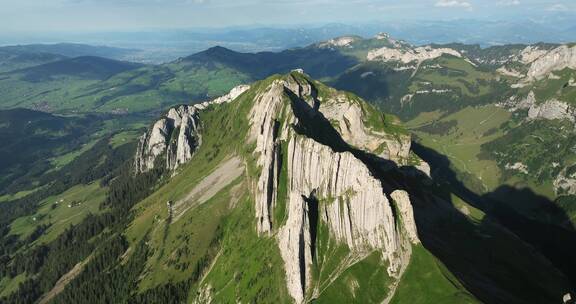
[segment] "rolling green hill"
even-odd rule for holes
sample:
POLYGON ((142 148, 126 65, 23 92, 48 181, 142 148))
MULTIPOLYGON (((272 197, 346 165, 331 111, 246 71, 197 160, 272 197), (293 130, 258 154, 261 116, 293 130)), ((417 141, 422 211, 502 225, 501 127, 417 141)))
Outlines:
POLYGON ((23 54, 51 54, 62 57, 69 57, 69 58, 90 56, 101 57, 118 60, 126 60, 131 55, 138 51, 137 50, 104 46, 97 46, 73 43, 59 43, 55 44, 32 44, 8 46, 0 47, 0 51, 23 54))
POLYGON ((31 53, 19 52, 7 49, 0 47, 0 73, 8 72, 11 71, 30 67, 60 60, 66 58, 65 56, 46 53, 31 53))

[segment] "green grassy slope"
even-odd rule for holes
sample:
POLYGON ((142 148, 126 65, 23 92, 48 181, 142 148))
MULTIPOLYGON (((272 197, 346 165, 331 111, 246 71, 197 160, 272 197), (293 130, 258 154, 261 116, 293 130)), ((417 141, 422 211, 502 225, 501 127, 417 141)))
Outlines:
POLYGON ((64 59, 66 58, 65 56, 47 53, 39 52, 30 53, 11 50, 6 48, 0 47, 0 73, 8 72, 10 71, 27 68, 64 59))
POLYGON ((421 246, 415 246, 412 253, 410 264, 405 272, 393 297, 390 303, 396 304, 405 303, 412 303, 416 304, 423 303, 479 303, 458 281, 446 268, 442 263, 432 256, 426 249, 421 246))

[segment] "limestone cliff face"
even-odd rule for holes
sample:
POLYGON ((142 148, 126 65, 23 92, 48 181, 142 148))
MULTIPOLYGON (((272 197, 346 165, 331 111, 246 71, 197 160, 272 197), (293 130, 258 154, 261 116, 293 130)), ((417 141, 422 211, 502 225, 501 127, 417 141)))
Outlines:
POLYGON ((385 47, 370 51, 367 56, 367 60, 372 61, 376 61, 380 60, 385 61, 398 61, 404 63, 418 62, 419 63, 428 60, 437 58, 445 54, 447 54, 458 57, 463 57, 458 51, 448 48, 433 48, 429 46, 424 47, 410 48, 404 48, 402 49, 385 47))
POLYGON ((566 45, 563 45, 552 50, 545 52, 538 52, 532 56, 528 56, 531 61, 530 67, 527 74, 529 80, 538 80, 543 78, 552 72, 561 70, 567 68, 576 69, 576 46, 570 47, 566 45))
POLYGON ((318 86, 305 77, 300 77, 293 73, 290 77, 275 80, 256 97, 249 118, 252 124, 250 136, 256 143, 255 153, 261 172, 255 188, 257 229, 261 236, 276 236, 285 267, 288 290, 297 303, 305 302, 311 283, 311 269, 314 259, 317 228, 320 223, 328 228, 330 237, 347 246, 351 252, 361 255, 376 250, 381 251, 383 259, 388 263, 388 273, 394 277, 399 277, 410 254, 410 243, 419 243, 408 193, 402 192, 386 193, 381 181, 373 176, 368 165, 352 153, 358 149, 369 153, 385 145, 387 153, 381 153, 390 161, 405 159, 409 152, 409 140, 400 135, 373 132, 364 122, 366 114, 357 100, 349 99, 337 92, 319 94, 318 86), (275 219, 273 215, 276 208, 285 208, 285 219, 275 219), (287 179, 284 185, 279 185, 281 171, 286 169, 287 179), (286 187, 286 197, 279 197, 279 186, 286 187), (326 128, 326 124, 330 125, 329 130, 316 134, 314 128, 326 128), (331 147, 331 141, 346 143, 331 147), (321 137, 329 135, 338 138, 329 140, 321 137), (390 196, 394 199, 398 214, 394 209, 390 196))
POLYGON ((261 174, 258 180, 255 194, 256 206, 257 229, 259 233, 270 233, 272 228, 271 217, 271 212, 276 202, 276 198, 279 170, 279 124, 277 117, 279 111, 283 110, 283 100, 284 84, 280 81, 274 81, 264 93, 257 96, 254 101, 254 105, 250 114, 250 120, 252 124, 251 136, 256 142, 255 154, 259 154, 258 160, 258 164, 262 169, 261 174))
POLYGON ((205 101, 205 102, 194 105, 197 109, 202 110, 211 105, 217 104, 228 103, 229 103, 233 101, 243 93, 249 89, 250 89, 250 85, 240 85, 236 87, 235 87, 227 94, 210 101, 205 101))
POLYGON ((524 99, 517 96, 512 96, 507 100, 498 104, 498 105, 506 108, 512 112, 519 110, 528 110, 527 119, 532 120, 540 119, 553 120, 557 119, 562 120, 567 120, 572 122, 576 122, 576 109, 567 103, 553 98, 539 104, 533 91, 530 91, 524 99))
POLYGON ((286 269, 288 288, 296 302, 302 302, 307 290, 311 283, 311 268, 313 259, 315 232, 310 228, 318 224, 318 219, 329 228, 331 236, 340 242, 346 244, 351 251, 360 255, 379 249, 389 264, 388 271, 390 275, 398 277, 409 253, 403 234, 407 235, 409 241, 414 244, 419 242, 408 193, 396 190, 392 196, 400 211, 399 218, 395 216, 390 202, 382 187, 381 182, 373 177, 366 166, 350 152, 337 153, 309 138, 296 136, 288 143, 288 191, 287 208, 288 216, 285 224, 280 227, 278 234, 279 245, 286 269))
POLYGON ((170 109, 165 117, 156 122, 148 132, 141 136, 138 146, 137 153, 135 159, 135 168, 138 173, 146 172, 154 168, 157 159, 162 155, 166 155, 166 168, 171 169, 175 169, 180 165, 190 160, 194 151, 201 141, 199 131, 199 120, 198 111, 195 107, 182 105, 178 107, 170 109))
POLYGON ((420 242, 418 237, 416 224, 414 218, 413 209, 409 198, 409 194, 403 190, 396 190, 389 195, 395 203, 398 210, 401 216, 402 223, 402 227, 406 232, 411 242, 415 244, 420 242))
POLYGON ((210 101, 189 106, 185 105, 178 106, 170 109, 165 116, 154 124, 151 129, 140 137, 134 164, 136 173, 147 172, 155 167, 157 161, 160 157, 165 156, 165 165, 167 169, 172 170, 189 161, 198 147, 201 143, 200 122, 200 111, 211 105, 217 104, 228 103, 234 100, 251 87, 246 85, 242 85, 232 89, 228 94, 210 101))
POLYGON ((358 104, 352 101, 344 94, 335 92, 334 98, 321 105, 320 110, 325 117, 331 121, 335 122, 335 126, 341 135, 344 141, 355 147, 372 152, 383 158, 402 164, 408 159, 411 145, 411 136, 395 134, 394 135, 379 131, 373 130, 366 126, 364 121, 366 115, 358 104), (378 151, 381 146, 385 147, 380 151, 378 151))
POLYGON ((574 122, 576 121, 576 112, 571 106, 564 102, 554 99, 552 99, 547 101, 542 104, 537 105, 533 105, 529 108, 528 115, 528 119, 546 119, 550 120, 559 119, 565 119, 574 122))

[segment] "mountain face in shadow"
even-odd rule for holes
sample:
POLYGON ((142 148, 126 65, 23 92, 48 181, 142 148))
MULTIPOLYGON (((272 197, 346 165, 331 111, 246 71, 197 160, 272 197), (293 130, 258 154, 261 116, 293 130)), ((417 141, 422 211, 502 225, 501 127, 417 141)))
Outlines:
POLYGON ((141 64, 119 61, 100 57, 88 56, 84 56, 52 62, 12 72, 13 73, 22 75, 22 79, 31 82, 37 82, 50 81, 53 77, 62 76, 75 77, 83 79, 104 80, 116 74, 141 67, 141 64))
POLYGON ((476 194, 459 181, 455 173, 451 168, 449 158, 417 143, 413 143, 413 149, 420 157, 429 163, 432 169, 434 179, 446 185, 458 196, 476 208, 484 212, 486 216, 480 225, 486 225, 493 222, 504 227, 516 236, 529 245, 531 249, 540 253, 548 260, 571 281, 574 287, 576 284, 576 259, 573 258, 576 251, 576 231, 567 214, 557 205, 552 201, 535 193, 529 188, 519 189, 505 185, 501 186, 492 192, 482 195, 476 194))
POLYGON ((203 64, 214 63, 222 64, 229 67, 252 76, 255 79, 262 79, 274 74, 283 74, 289 72, 294 69, 302 68, 310 75, 315 78, 328 77, 342 73, 349 68, 357 64, 357 59, 347 56, 336 50, 325 48, 316 48, 312 47, 286 50, 278 53, 272 52, 246 53, 236 52, 226 48, 217 46, 196 54, 183 58, 179 63, 190 64, 199 63, 203 64))

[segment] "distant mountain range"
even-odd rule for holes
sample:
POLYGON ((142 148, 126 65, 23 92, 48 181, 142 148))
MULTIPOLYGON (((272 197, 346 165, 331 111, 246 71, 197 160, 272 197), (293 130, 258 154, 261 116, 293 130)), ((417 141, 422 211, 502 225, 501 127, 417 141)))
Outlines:
POLYGON ((100 54, 94 52, 74 55, 90 55, 108 57, 107 52, 117 53, 111 58, 150 63, 168 62, 215 46, 221 46, 240 52, 278 51, 296 47, 302 47, 338 36, 358 35, 364 37, 371 37, 381 32, 387 32, 396 37, 400 37, 409 42, 416 45, 435 43, 445 44, 455 42, 470 44, 479 44, 484 47, 489 46, 516 43, 531 44, 541 42, 560 43, 573 41, 576 36, 576 29, 573 23, 576 15, 570 13, 550 12, 542 12, 539 18, 518 20, 475 20, 461 19, 442 21, 420 21, 416 20, 381 22, 368 22, 361 24, 338 24, 274 27, 260 26, 211 29, 191 29, 126 32, 86 33, 79 34, 69 33, 59 33, 39 35, 30 34, 16 35, 0 34, 0 41, 6 44, 55 43, 66 41, 95 45, 105 45, 131 49, 127 52, 122 50, 123 57, 118 57, 118 49, 99 50, 100 54))

